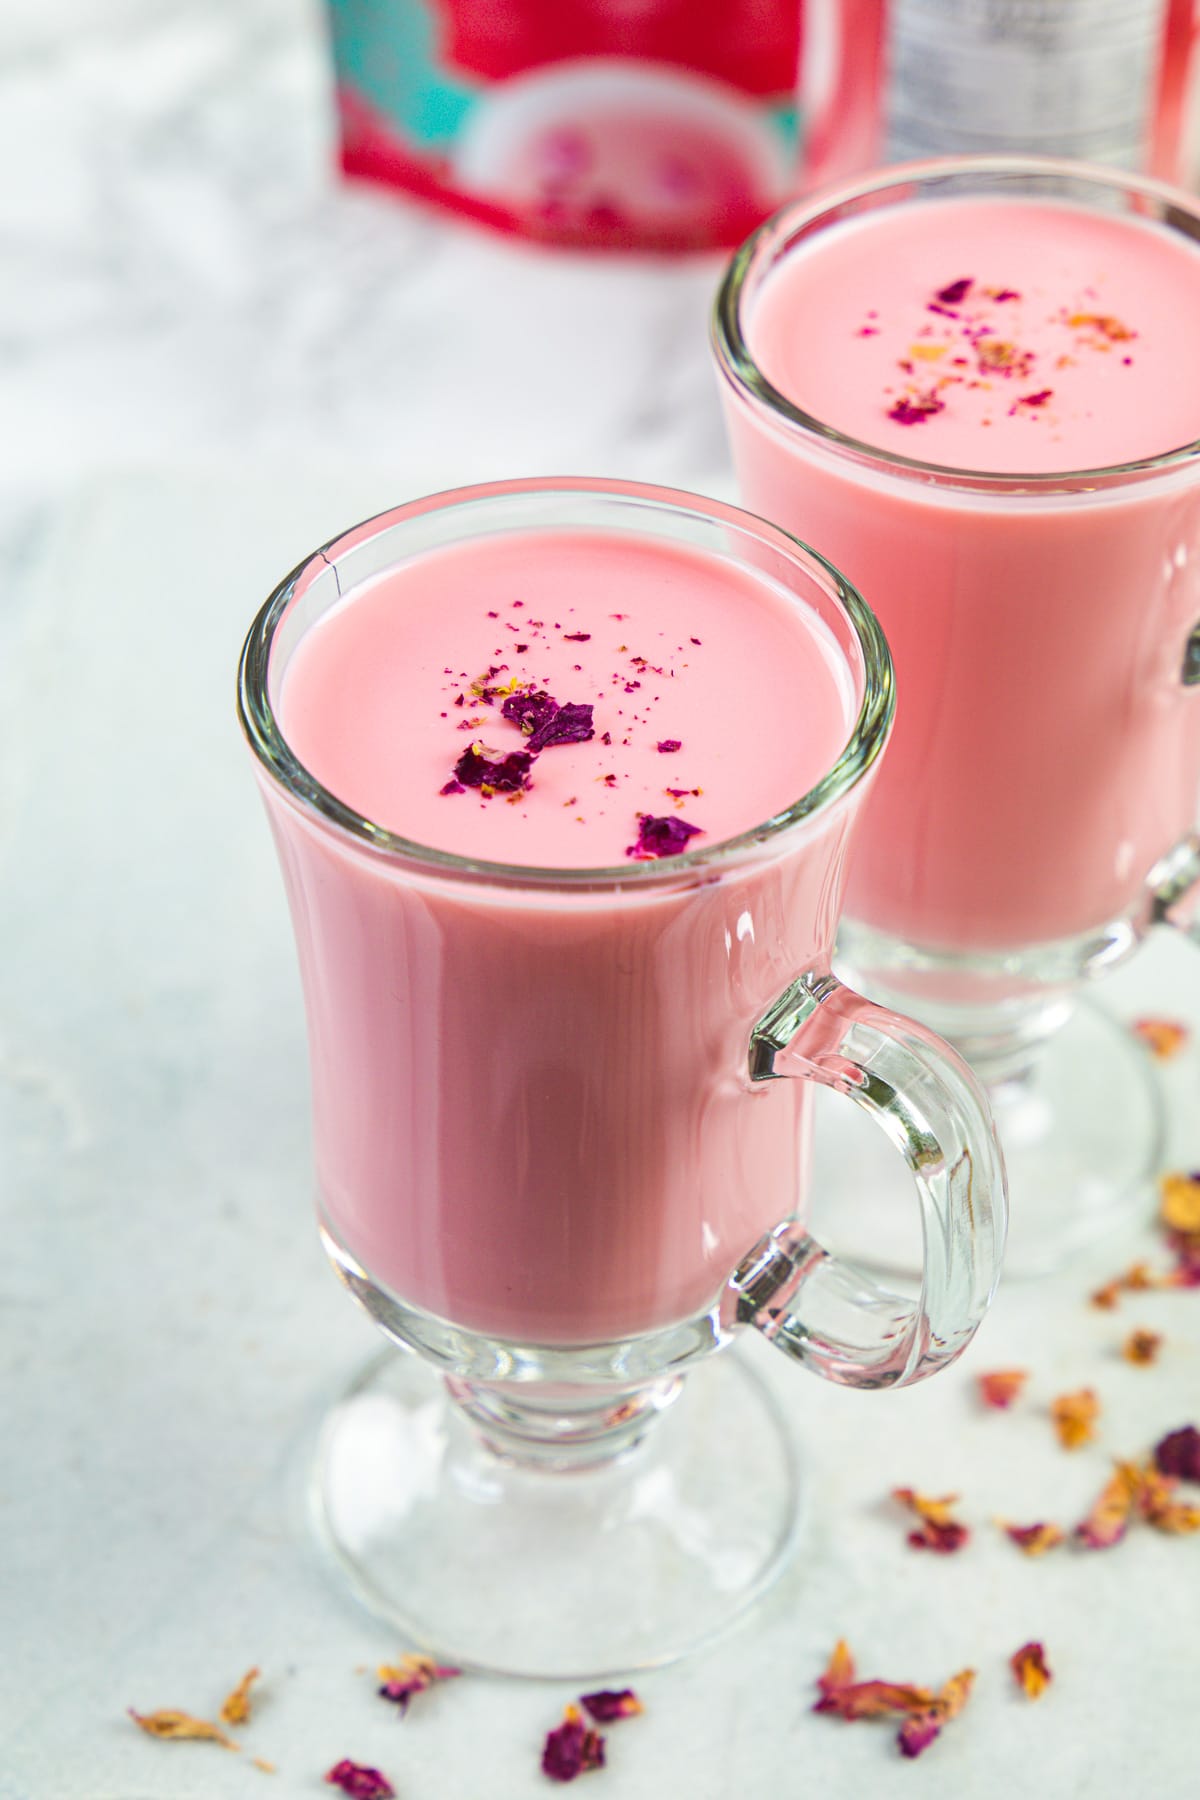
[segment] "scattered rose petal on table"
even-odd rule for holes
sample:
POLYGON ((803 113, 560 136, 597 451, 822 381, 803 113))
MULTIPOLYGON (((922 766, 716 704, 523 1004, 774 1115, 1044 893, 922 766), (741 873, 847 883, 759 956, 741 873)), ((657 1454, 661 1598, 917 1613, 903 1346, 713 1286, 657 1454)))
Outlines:
POLYGON ((580 1704, 596 1723, 604 1724, 640 1714, 645 1710, 632 1689, 618 1691, 602 1690, 580 1696, 580 1704))
POLYGON ((1174 1496, 1178 1483, 1174 1477, 1163 1475, 1151 1462, 1140 1471, 1139 1488, 1137 1498, 1138 1509, 1144 1519, 1156 1530, 1171 1535, 1185 1535, 1200 1531, 1200 1506, 1175 1500, 1174 1496))
POLYGON ((1017 1682, 1029 1699, 1036 1700, 1042 1695, 1052 1679, 1052 1673, 1047 1664, 1042 1643, 1031 1640, 1019 1648, 1010 1659, 1010 1666, 1017 1682))
POLYGON ((147 1735, 163 1740, 186 1741, 211 1741, 235 1752, 241 1748, 214 1723, 197 1718, 175 1709, 161 1709, 151 1714, 141 1714, 132 1708, 127 1708, 128 1715, 147 1735))
POLYGON ((1075 1450, 1092 1441, 1095 1436, 1095 1423, 1100 1411, 1100 1402, 1093 1389, 1085 1388, 1058 1396, 1052 1401, 1050 1411, 1060 1443, 1064 1449, 1075 1450))
POLYGON ((952 1517, 951 1509, 960 1497, 954 1493, 937 1499, 925 1496, 910 1488, 899 1488, 892 1491, 892 1498, 913 1513, 920 1522, 918 1530, 909 1533, 907 1541, 913 1547, 928 1548, 939 1554, 949 1554, 960 1550, 969 1539, 969 1528, 952 1517))
POLYGON ((837 1642, 825 1671, 816 1679, 820 1697, 811 1710, 836 1716, 847 1722, 879 1717, 903 1715, 896 1741, 903 1755, 911 1759, 921 1754, 939 1736, 944 1724, 957 1715, 968 1701, 975 1672, 963 1669, 937 1692, 923 1686, 874 1680, 855 1682, 855 1662, 844 1639, 837 1642))
POLYGON ((236 1726, 245 1724, 249 1721, 251 1710, 250 1690, 254 1682, 260 1678, 260 1669, 252 1666, 235 1687, 226 1697, 221 1706, 219 1715, 223 1723, 236 1726))
POLYGON ((1065 1543, 1065 1534, 1055 1523, 1041 1522, 1026 1526, 1013 1525, 1001 1520, 996 1522, 1010 1539, 1026 1556, 1037 1557, 1065 1543))
POLYGON ((589 1771, 603 1767, 605 1763, 604 1737, 587 1724, 577 1706, 567 1705, 561 1724, 547 1733, 543 1748, 541 1766, 544 1774, 558 1782, 568 1782, 589 1771))
POLYGON ((1140 1489, 1139 1471, 1134 1463, 1118 1461, 1110 1478, 1085 1519, 1076 1528, 1075 1537, 1088 1548, 1103 1549, 1112 1547, 1123 1539, 1126 1533, 1140 1489))
POLYGON ((339 1788, 353 1800, 394 1800, 396 1791, 388 1779, 377 1769, 355 1763, 349 1759, 343 1759, 326 1772, 324 1781, 339 1788))
POLYGON ((1187 1425, 1169 1433, 1160 1440, 1153 1452, 1155 1464, 1160 1473, 1194 1483, 1200 1483, 1200 1431, 1194 1425, 1187 1425))
POLYGON ((1137 1366, 1148 1366, 1156 1361, 1164 1339, 1162 1334, 1143 1328, 1137 1328, 1125 1338, 1121 1348, 1121 1353, 1125 1360, 1137 1366))
POLYGON ((378 1667, 377 1675, 381 1684, 377 1691, 381 1697, 398 1706, 402 1714, 406 1713, 412 1698, 417 1694, 425 1691, 437 1682, 457 1677, 461 1673, 457 1668, 438 1665, 434 1659, 423 1654, 411 1653, 403 1656, 397 1665, 383 1664, 378 1667))
POLYGON ((1009 1369, 982 1373, 976 1377, 981 1399, 986 1407, 994 1409, 1009 1409, 1020 1395, 1028 1379, 1028 1371, 1019 1369, 1009 1369))
POLYGON ((1172 1059, 1186 1047, 1191 1035, 1187 1026, 1178 1021, 1150 1016, 1134 1020, 1132 1029, 1157 1060, 1166 1061, 1172 1059))

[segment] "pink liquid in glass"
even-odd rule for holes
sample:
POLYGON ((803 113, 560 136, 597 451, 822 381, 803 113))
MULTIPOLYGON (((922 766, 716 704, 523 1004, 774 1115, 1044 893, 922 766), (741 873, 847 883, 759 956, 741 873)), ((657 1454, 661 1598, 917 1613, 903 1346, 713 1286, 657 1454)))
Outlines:
MULTIPOLYGON (((379 855, 322 823, 264 783, 297 930, 313 1067, 315 1146, 323 1214, 336 1242, 399 1300, 475 1331, 542 1344, 600 1343, 684 1320, 707 1308, 757 1237, 800 1206, 805 1084, 782 1083, 751 1093, 747 1080, 748 1033, 767 1005, 801 971, 828 958, 836 923, 845 841, 862 787, 752 855, 661 882, 569 887, 493 872, 473 881, 379 855)), ((302 763, 340 799, 398 834, 463 857, 545 868, 638 867, 639 813, 697 825, 693 850, 751 829, 805 794, 838 760, 861 700, 861 678, 818 615, 766 576, 688 547, 614 534, 540 530, 495 535, 422 554, 349 592, 299 640, 276 702, 283 733, 302 763), (525 788, 442 792, 471 744, 496 763, 532 741, 501 709, 514 679, 565 704, 592 706, 593 737, 540 750, 525 788)))
POLYGON ((893 650, 898 686, 897 731, 858 846, 847 906, 852 915, 912 943, 943 950, 1003 949, 1071 936, 1103 925, 1134 904, 1150 866, 1193 824, 1200 771, 1200 699, 1180 682, 1186 642, 1200 615, 1200 467, 1194 461, 1144 480, 1025 484, 1015 477, 1112 465, 1167 453, 1200 436, 1200 254, 1159 225, 1065 203, 989 197, 913 201, 833 224, 789 251, 742 306, 751 355, 774 388, 825 426, 898 457, 1015 479, 971 487, 859 456, 731 391, 728 418, 745 503, 812 542, 844 568, 878 614, 893 650))

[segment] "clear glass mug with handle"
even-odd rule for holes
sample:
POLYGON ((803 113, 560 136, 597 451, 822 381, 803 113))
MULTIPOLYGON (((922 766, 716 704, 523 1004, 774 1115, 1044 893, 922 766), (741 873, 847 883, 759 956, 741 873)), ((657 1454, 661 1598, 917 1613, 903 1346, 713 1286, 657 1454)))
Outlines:
POLYGON ((242 655, 239 702, 291 903, 308 1019, 321 1227, 335 1270, 395 1346, 355 1383, 325 1424, 313 1489, 322 1532, 362 1599, 447 1660, 514 1673, 584 1676, 663 1661, 709 1639, 763 1590, 794 1545, 799 1498, 792 1440, 768 1386, 727 1347, 750 1328, 827 1380, 872 1389, 916 1381, 950 1363, 970 1340, 995 1288, 1004 1234, 1004 1175, 983 1099, 965 1065, 927 1029, 859 998, 829 973, 844 860, 862 798, 889 735, 893 702, 888 648, 864 601, 821 558, 779 530, 720 503, 635 484, 561 480, 496 484, 405 504, 325 546, 276 588, 253 624, 242 655), (674 546, 754 574, 823 634, 853 695, 853 729, 831 768, 788 808, 733 839, 658 860, 559 870, 481 862, 412 842, 352 811, 289 746, 285 682, 295 650, 334 608, 449 544, 502 542, 521 532, 581 532, 674 546), (825 1253, 804 1228, 813 1085, 848 1095, 880 1125, 913 1177, 927 1244, 920 1297, 902 1300, 825 1253))
MULTIPOLYGON (((713 344, 743 503, 817 543, 861 587, 882 622, 896 664, 901 713, 886 764, 869 800, 847 893, 839 962, 868 993, 918 1015, 960 1049, 989 1090, 1016 1204, 1006 1263, 1010 1274, 1052 1270, 1147 1213, 1164 1143, 1156 1074, 1133 1036, 1085 998, 1085 989, 1132 953, 1151 927, 1194 908, 1200 872, 1200 441, 1162 443, 1160 453, 1100 468, 1044 467, 1029 473, 939 465, 919 427, 885 449, 852 436, 771 380, 756 307, 775 273, 797 280, 825 245, 905 228, 908 244, 938 206, 989 208, 1012 203, 1054 206, 1067 245, 1073 219, 1102 222, 1133 257, 1151 252, 1165 293, 1174 274, 1191 299, 1175 310, 1190 320, 1200 291, 1200 209, 1194 196, 1113 170, 1044 159, 967 157, 893 167, 787 206, 745 243, 728 268, 714 308, 713 344)), ((945 354, 938 331, 983 330, 922 292, 909 294, 908 258, 892 284, 868 274, 872 315, 924 319, 916 354, 945 354)), ((1100 351, 1079 351, 1080 368, 1122 369, 1146 353, 1135 323, 1098 318, 1100 351)), ((1002 409, 1029 393, 1052 404, 1057 365, 1040 345, 1028 381, 988 377, 1002 409)), ((874 334, 846 299, 838 344, 811 343, 815 364, 874 334)), ((1083 288, 1084 323, 1103 303, 1083 288)), ((885 1225, 875 1237, 886 1261, 892 1245, 885 1225)), ((848 1180, 856 1151, 838 1142, 848 1180)), ((976 286, 987 292, 988 269, 972 265, 976 286)))

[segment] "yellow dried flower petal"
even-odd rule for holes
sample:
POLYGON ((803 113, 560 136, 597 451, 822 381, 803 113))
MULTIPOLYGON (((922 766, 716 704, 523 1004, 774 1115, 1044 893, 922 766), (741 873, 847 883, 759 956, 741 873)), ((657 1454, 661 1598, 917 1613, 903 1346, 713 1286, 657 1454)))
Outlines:
POLYGON ((214 1724, 174 1709, 161 1709, 153 1713, 143 1715, 130 1707, 127 1714, 149 1736, 165 1740, 213 1741, 230 1750, 238 1751, 240 1747, 214 1724))
POLYGON ((253 1684, 260 1676, 259 1667, 251 1667, 237 1685, 227 1696, 221 1706, 219 1716, 226 1725, 242 1725, 248 1722, 251 1710, 250 1689, 253 1684))
POLYGON ((1095 1423, 1100 1411, 1100 1401, 1092 1389, 1084 1388, 1057 1397, 1051 1404, 1051 1414, 1062 1448, 1074 1450, 1092 1441, 1095 1435, 1095 1423))

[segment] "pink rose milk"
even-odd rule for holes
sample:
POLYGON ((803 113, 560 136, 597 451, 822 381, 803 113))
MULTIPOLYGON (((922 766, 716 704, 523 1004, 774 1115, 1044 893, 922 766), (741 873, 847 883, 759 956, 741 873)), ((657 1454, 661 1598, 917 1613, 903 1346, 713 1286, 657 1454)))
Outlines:
POLYGON ((784 404, 752 396, 734 379, 726 389, 733 449, 746 504, 811 541, 848 573, 880 617, 895 658, 898 698, 896 735, 857 847, 846 909, 864 922, 926 949, 1000 951, 1089 932, 1135 906, 1149 869, 1194 822, 1200 772, 1200 701, 1181 681, 1186 641, 1200 617, 1200 463, 1188 457, 1150 475, 1066 476, 1166 455, 1200 438, 1200 252, 1165 224, 1061 200, 951 194, 847 215, 798 239, 740 299, 739 318, 750 357, 784 404))
POLYGON ((555 1346, 607 1341, 683 1321, 711 1306, 742 1254, 799 1205, 807 1083, 779 1082, 751 1092, 747 1079, 748 1033, 765 1008, 802 969, 827 963, 837 919, 845 843, 862 787, 753 849, 693 867, 670 850, 704 851, 764 823, 811 790, 835 764, 851 736, 864 688, 856 641, 828 598, 821 612, 763 568, 633 532, 534 528, 496 532, 412 556, 346 590, 294 645, 274 705, 293 754, 341 803, 411 843, 411 854, 378 851, 263 782, 296 925, 310 1034, 316 1159, 323 1217, 336 1244, 400 1301, 475 1332, 555 1346))

